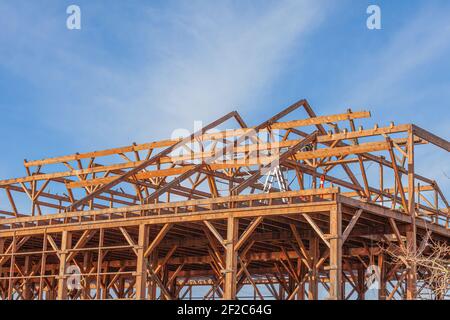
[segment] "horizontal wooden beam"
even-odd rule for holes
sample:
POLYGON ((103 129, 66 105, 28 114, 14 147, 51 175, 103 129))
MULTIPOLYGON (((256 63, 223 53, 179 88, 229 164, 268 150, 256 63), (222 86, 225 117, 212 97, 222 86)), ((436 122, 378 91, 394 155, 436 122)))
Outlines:
POLYGON ((423 139, 447 151, 448 152, 450 152, 450 142, 427 131, 415 125, 412 126, 413 134, 418 136, 423 139))
POLYGON ((250 218, 260 216, 266 217, 308 213, 327 213, 337 204, 332 201, 321 201, 323 202, 304 203, 285 205, 263 206, 244 208, 237 208, 221 210, 216 210, 206 213, 203 211, 178 214, 171 214, 147 216, 141 216, 124 218, 86 221, 60 224, 38 225, 34 227, 23 227, 11 229, 4 229, 0 230, 0 238, 11 236, 15 234, 19 236, 38 234, 45 231, 48 233, 57 233, 66 230, 70 231, 90 229, 113 228, 136 226, 143 223, 148 224, 172 224, 193 222, 197 222, 207 220, 222 220, 231 216, 235 218, 250 218))
POLYGON ((313 189, 282 192, 275 192, 267 194, 257 194, 233 196, 184 201, 178 201, 165 203, 149 204, 115 208, 110 208, 98 210, 78 211, 49 215, 32 217, 10 218, 0 219, 0 226, 5 225, 18 224, 34 222, 41 222, 46 220, 65 219, 69 220, 84 217, 90 217, 125 213, 138 212, 161 209, 167 209, 181 207, 197 207, 206 206, 208 207, 215 204, 220 204, 255 201, 269 199, 277 199, 297 197, 314 196, 335 195, 339 192, 339 188, 326 188, 324 189, 313 189))
MULTIPOLYGON (((117 154, 158 148, 169 147, 174 145, 183 139, 177 139, 175 140, 165 140, 142 144, 91 152, 74 154, 65 156, 51 158, 40 160, 28 161, 23 164, 27 167, 39 166, 66 162, 112 155, 117 154)), ((367 118, 370 117, 370 112, 366 111, 361 111, 350 113, 338 114, 284 122, 278 122, 271 124, 270 129, 288 129, 296 127, 307 126, 318 124, 322 124, 339 121, 345 121, 351 119, 367 118)), ((244 135, 250 133, 255 128, 242 128, 244 129, 228 130, 216 133, 209 133, 198 136, 199 141, 217 140, 221 140, 225 137, 232 137, 244 135)), ((257 131, 267 131, 267 128, 263 128, 257 131)))

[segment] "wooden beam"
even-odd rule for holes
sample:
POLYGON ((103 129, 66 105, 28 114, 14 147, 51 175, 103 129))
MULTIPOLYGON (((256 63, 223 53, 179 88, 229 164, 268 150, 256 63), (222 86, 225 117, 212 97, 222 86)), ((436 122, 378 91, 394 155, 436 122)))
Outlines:
POLYGON ((67 250, 71 248, 72 236, 71 232, 65 231, 62 232, 61 249, 59 253, 60 257, 59 271, 58 282, 58 291, 57 300, 67 300, 67 290, 66 267, 68 251, 67 250))
POLYGON ((342 219, 341 206, 339 203, 336 208, 333 208, 330 212, 330 268, 329 266, 330 274, 330 288, 329 293, 330 299, 335 300, 343 300, 342 291, 342 224, 342 219))
POLYGON ((400 176, 396 160, 394 152, 393 153, 392 143, 388 137, 387 139, 388 143, 390 144, 389 151, 389 152, 393 166, 395 177, 401 198, 404 210, 407 210, 407 203, 404 190, 403 187, 402 181, 400 176))
POLYGON ((234 116, 237 112, 231 112, 215 121, 209 124, 197 132, 194 133, 188 137, 173 145, 165 149, 156 155, 145 161, 139 165, 123 174, 112 181, 100 187, 93 192, 83 198, 78 200, 68 207, 67 210, 68 211, 78 208, 81 205, 93 199, 98 195, 110 189, 121 182, 130 177, 134 175, 157 161, 162 157, 167 155, 177 148, 181 147, 188 143, 200 135, 222 123, 234 116))
MULTIPOLYGON (((124 147, 84 153, 79 153, 71 155, 40 160, 28 161, 23 164, 27 167, 40 166, 84 159, 89 158, 94 158, 113 155, 116 154, 173 146, 182 141, 182 139, 178 139, 174 140, 166 140, 158 141, 137 145, 133 145, 124 147)), ((323 124, 336 121, 344 121, 350 119, 366 118, 371 116, 368 111, 360 111, 350 114, 346 113, 326 116, 315 117, 307 119, 284 122, 276 122, 280 117, 271 121, 271 129, 287 129, 295 127, 308 126, 318 124, 323 124)), ((220 140, 226 137, 230 138, 231 137, 244 135, 258 128, 254 127, 241 129, 230 130, 214 133, 202 134, 197 137, 200 141, 213 140, 220 140)), ((304 104, 305 100, 301 100, 293 105, 292 105, 288 111, 290 112, 304 104), (296 108, 291 108, 293 106, 296 108)), ((259 128, 259 131, 267 131, 267 128, 259 128)), ((238 113, 234 113, 234 117, 240 117, 238 113)))
MULTIPOLYGON (((408 207, 406 209, 411 219, 412 224, 409 224, 406 234, 408 255, 415 256, 417 253, 417 242, 416 219, 415 191, 414 162, 414 129, 409 132, 407 149, 408 151, 408 189, 412 191, 408 193, 408 207)), ((410 268, 407 274, 407 290, 406 294, 408 300, 415 300, 417 297, 417 265, 414 259, 410 263, 410 268)), ((428 134, 429 139, 435 139, 428 134)), ((447 147, 450 145, 447 141, 447 147)))
POLYGON ((330 243, 320 228, 309 215, 305 213, 303 216, 306 220, 311 226, 317 234, 328 247, 330 247, 330 243))
POLYGON ((450 152, 450 142, 431 133, 415 125, 412 125, 412 130, 413 134, 447 151, 448 152, 450 152))
POLYGON ((172 228, 172 224, 166 223, 161 229, 157 235, 152 242, 145 251, 144 256, 144 257, 148 257, 159 244, 170 230, 172 228))
POLYGON ((149 239, 149 229, 147 225, 141 224, 139 226, 138 249, 136 269, 136 299, 142 300, 146 298, 146 293, 147 271, 147 263, 145 253, 148 249, 147 250, 149 239))
POLYGON ((208 228, 211 232, 216 238, 223 247, 226 247, 225 242, 222 236, 221 235, 213 225, 208 221, 203 221, 203 222, 208 228))
POLYGON ((136 247, 137 247, 136 244, 130 235, 126 230, 125 228, 121 227, 119 228, 125 238, 129 244, 132 248, 133 252, 138 256, 139 253, 136 247))
POLYGON ((238 219, 230 216, 227 220, 227 238, 225 254, 226 265, 226 269, 223 271, 225 274, 224 297, 223 295, 224 300, 234 300, 236 297, 236 288, 237 280, 236 276, 237 270, 237 252, 235 249, 235 245, 237 241, 238 237, 238 229, 239 231, 238 219))
POLYGON ((261 222, 263 221, 264 217, 260 216, 261 217, 256 217, 250 224, 246 230, 244 232, 237 242, 235 246, 235 250, 238 251, 241 247, 248 239, 261 222))
POLYGON ((356 212, 352 217, 349 223, 346 228, 342 234, 342 243, 346 243, 345 242, 356 224, 358 220, 363 212, 362 208, 356 211, 356 212))

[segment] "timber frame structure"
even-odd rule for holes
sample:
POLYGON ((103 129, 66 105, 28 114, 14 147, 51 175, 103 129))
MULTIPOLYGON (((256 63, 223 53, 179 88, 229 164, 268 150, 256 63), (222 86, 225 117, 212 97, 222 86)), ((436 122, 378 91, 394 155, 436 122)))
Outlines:
POLYGON ((301 100, 255 127, 248 127, 237 112, 232 112, 187 137, 33 161, 25 161, 26 177, 0 181, 0 299, 194 299, 197 285, 207 289, 201 296, 205 299, 364 299, 367 289, 365 278, 367 269, 376 266, 380 269, 378 299, 414 299, 421 294, 423 271, 413 265, 394 263, 379 247, 393 243, 414 252, 428 236, 437 241, 450 242, 448 202, 436 181, 414 172, 414 148, 422 144, 432 144, 449 152, 450 143, 413 124, 377 126, 366 129, 356 124, 356 120, 371 117, 367 111, 317 116, 306 100, 301 100), (263 185, 264 177, 277 167, 286 180, 285 189, 263 185), (74 271, 80 285, 73 287, 74 271))

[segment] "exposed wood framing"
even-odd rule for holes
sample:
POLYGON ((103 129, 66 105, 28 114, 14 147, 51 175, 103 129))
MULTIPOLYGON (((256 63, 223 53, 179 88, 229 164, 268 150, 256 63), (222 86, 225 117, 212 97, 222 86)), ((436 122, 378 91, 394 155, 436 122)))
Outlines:
POLYGON ((25 162, 26 176, 0 181, 0 255, 0 299, 72 300, 111 299, 195 299, 198 285, 208 287, 204 299, 259 299, 314 300, 324 297, 330 299, 366 299, 365 272, 369 266, 377 265, 381 271, 377 297, 382 300, 418 298, 422 287, 420 270, 403 262, 394 264, 379 248, 394 243, 415 253, 418 239, 427 238, 450 242, 449 203, 434 177, 421 176, 415 169, 415 148, 427 143, 450 151, 448 141, 412 124, 360 127, 355 123, 371 116, 367 110, 317 116, 306 100, 300 100, 258 125, 249 127, 235 110, 186 138, 165 140, 25 162), (79 270, 80 284, 74 289, 68 285, 71 267, 79 270), (283 184, 267 178, 267 172, 279 167, 283 184), (308 116, 298 118, 302 108, 308 116), (215 130, 219 127, 229 126, 229 130, 215 130), (252 292, 252 297, 244 296, 245 292, 252 292))

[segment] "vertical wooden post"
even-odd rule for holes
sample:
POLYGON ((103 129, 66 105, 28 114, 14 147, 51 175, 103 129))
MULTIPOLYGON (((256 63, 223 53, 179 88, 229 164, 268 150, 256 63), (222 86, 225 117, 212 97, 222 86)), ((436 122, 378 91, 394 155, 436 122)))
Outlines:
POLYGON ((139 227, 138 245, 137 254, 136 282, 136 299, 140 300, 144 300, 146 297, 147 267, 147 262, 144 254, 147 249, 149 241, 149 230, 147 225, 141 224, 139 227))
POLYGON ((124 299, 125 297, 125 278, 122 276, 121 275, 119 279, 118 292, 118 298, 120 299, 124 299))
MULTIPOLYGON (((23 279, 23 296, 24 300, 31 300, 33 295, 31 290, 30 280, 28 279, 23 279)), ((29 275, 30 271, 30 256, 26 255, 24 261, 24 275, 27 276, 29 275)))
POLYGON ((59 274, 58 279, 58 283, 57 300, 67 300, 67 283, 65 275, 68 251, 71 247, 72 240, 71 233, 67 231, 63 231, 62 233, 61 248, 59 253, 60 255, 59 274))
POLYGON ((342 240, 341 236, 342 230, 342 223, 341 204, 338 203, 337 206, 330 211, 330 264, 329 268, 330 272, 330 287, 329 298, 332 300, 342 300, 342 240))
POLYGON ((17 244, 17 238, 15 234, 14 234, 12 242, 10 262, 9 278, 8 291, 8 300, 12 300, 13 296, 13 279, 15 272, 14 273, 15 265, 15 256, 17 244))
MULTIPOLYGON (((286 291, 284 286, 280 283, 279 286, 279 293, 278 293, 280 300, 285 300, 286 291)), ((280 274, 280 278, 281 278, 285 279, 284 278, 283 274, 280 274)))
MULTIPOLYGON (((0 238, 0 254, 4 254, 5 250, 5 240, 4 238, 0 238)), ((1 296, 0 294, 1 299, 5 300, 6 298, 6 289, 3 289, 1 292, 1 296)), ((3 269, 0 265, 0 277, 3 277, 3 269)), ((6 281, 2 280, 1 280, 3 283, 3 287, 5 287, 6 281)))
MULTIPOLYGON (((380 163, 379 180, 379 188, 382 193, 383 193, 384 185, 384 167, 383 163, 380 163)), ((384 197, 381 193, 381 206, 384 206, 384 197)), ((381 159, 384 160, 384 158, 385 157, 381 156, 381 159)))
POLYGON ((312 269, 309 274, 308 295, 308 300, 318 300, 318 272, 316 267, 319 257, 320 253, 319 246, 319 240, 318 236, 314 234, 310 237, 309 242, 309 254, 311 258, 311 263, 312 269))
POLYGON ((43 288, 44 286, 44 279, 46 271, 46 257, 47 257, 46 253, 48 244, 47 236, 47 232, 45 229, 43 237, 43 242, 41 259, 41 263, 39 279, 39 289, 38 300, 43 300, 43 296, 44 292, 43 288))
POLYGON ((5 243, 5 239, 4 238, 0 238, 0 254, 3 254, 4 252, 5 243))
POLYGON ((380 272, 379 286, 378 295, 378 299, 381 300, 386 300, 386 272, 385 259, 383 254, 378 255, 378 265, 380 272))
POLYGON ((101 299, 104 300, 108 299, 109 297, 109 293, 108 284, 109 278, 110 278, 108 274, 109 270, 109 263, 110 262, 106 261, 103 271, 105 274, 101 277, 103 278, 102 285, 102 292, 101 299))
MULTIPOLYGON (((88 273, 92 260, 92 256, 91 252, 87 251, 83 253, 83 273, 88 273)), ((90 295, 91 288, 90 287, 90 277, 86 276, 85 277, 84 276, 85 282, 84 286, 82 290, 82 299, 85 300, 89 299, 90 295)))
POLYGON ((100 230, 97 256, 98 256, 97 261, 97 265, 96 286, 96 299, 99 300, 102 298, 102 289, 101 278, 100 274, 102 271, 103 265, 102 248, 104 244, 104 230, 102 227, 100 230))
POLYGON ((359 267, 358 266, 357 273, 358 273, 357 277, 358 283, 357 282, 358 288, 358 300, 365 300, 365 269, 363 265, 359 267))
MULTIPOLYGON (((148 284, 148 299, 151 300, 156 300, 157 298, 157 291, 156 293, 157 286, 156 282, 152 279, 149 279, 148 284)), ((158 260, 158 252, 156 248, 150 255, 150 265, 153 270, 155 270, 157 266, 158 260)))
MULTIPOLYGON (((301 258, 298 258, 297 261, 297 275, 298 275, 300 280, 302 280, 304 279, 305 273, 305 267, 302 262, 301 258)), ((299 286, 299 288, 297 294, 297 300, 304 300, 305 298, 305 282, 303 281, 303 282, 298 284, 299 286)))
MULTIPOLYGON (((416 235, 416 221, 415 204, 414 165, 414 135, 411 129, 408 133, 408 202, 408 212, 411 217, 411 223, 408 227, 406 234, 407 240, 407 248, 414 256, 417 250, 416 235)), ((412 300, 416 299, 417 291, 416 285, 417 279, 417 271, 416 264, 412 262, 409 270, 407 276, 407 300, 412 300)))
MULTIPOLYGON (((162 283, 165 288, 168 288, 169 273, 169 269, 167 264, 165 264, 163 269, 162 270, 162 283)), ((162 294, 161 300, 166 300, 167 298, 163 295, 162 294)))
POLYGON ((234 300, 236 297, 236 285, 237 263, 237 253, 235 249, 235 245, 237 241, 238 237, 238 219, 231 216, 227 218, 227 232, 226 251, 226 259, 225 282, 224 294, 223 296, 224 300, 234 300))

